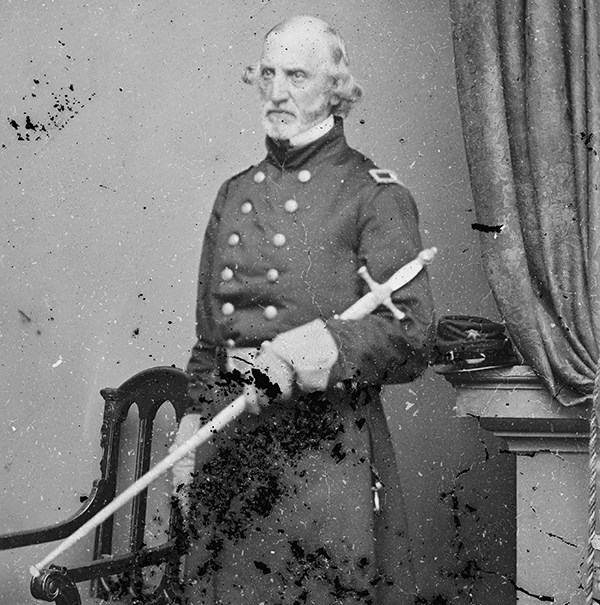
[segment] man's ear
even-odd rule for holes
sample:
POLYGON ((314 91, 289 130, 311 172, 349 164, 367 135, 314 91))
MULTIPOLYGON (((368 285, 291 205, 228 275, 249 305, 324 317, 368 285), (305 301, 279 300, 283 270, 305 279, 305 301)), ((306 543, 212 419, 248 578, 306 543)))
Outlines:
POLYGON ((259 67, 258 63, 246 66, 243 72, 242 77, 242 81, 247 84, 254 84, 258 75, 259 67))
POLYGON ((336 91, 338 91, 341 82, 339 78, 331 75, 330 86, 330 95, 329 102, 330 106, 334 107, 340 104, 341 100, 339 96, 336 91))

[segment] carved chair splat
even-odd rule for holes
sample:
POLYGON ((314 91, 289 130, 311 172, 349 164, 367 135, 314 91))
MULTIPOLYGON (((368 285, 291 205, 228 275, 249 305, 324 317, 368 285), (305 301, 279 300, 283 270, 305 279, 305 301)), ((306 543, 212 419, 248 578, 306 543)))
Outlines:
MULTIPOLYGON (((110 517, 96 531, 92 561, 86 565, 70 568, 52 566, 48 569, 42 569, 40 575, 31 579, 31 593, 37 599, 63 605, 82 605, 77 583, 92 580, 95 594, 107 599, 106 583, 100 580, 123 573, 123 583, 129 595, 144 605, 166 605, 179 602, 179 561, 185 547, 179 512, 175 506, 171 508, 167 542, 158 546, 144 547, 144 534, 146 526, 147 489, 132 501, 129 534, 129 552, 121 555, 113 555, 114 518, 110 517), (152 591, 145 593, 141 572, 142 568, 165 563, 165 568, 160 584, 152 591)), ((184 371, 171 367, 157 367, 140 372, 123 383, 120 387, 103 389, 104 411, 100 441, 102 452, 100 467, 101 477, 94 481, 90 496, 79 510, 68 519, 47 527, 0 535, 0 551, 60 540, 69 536, 116 497, 123 422, 134 404, 138 410, 138 431, 134 477, 135 481, 149 470, 151 457, 154 422, 158 411, 167 401, 174 407, 176 421, 180 420, 186 405, 188 379, 184 371)))

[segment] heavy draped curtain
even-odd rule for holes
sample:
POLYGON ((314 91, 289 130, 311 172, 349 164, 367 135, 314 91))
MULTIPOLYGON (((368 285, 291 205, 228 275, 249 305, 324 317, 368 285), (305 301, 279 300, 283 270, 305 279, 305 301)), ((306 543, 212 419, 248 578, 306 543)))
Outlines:
POLYGON ((458 92, 466 151, 486 271, 501 314, 511 336, 525 360, 539 374, 553 396, 565 406, 591 401, 599 353, 600 333, 600 250, 599 246, 600 206, 600 59, 598 41, 599 11, 595 0, 450 0, 458 92))

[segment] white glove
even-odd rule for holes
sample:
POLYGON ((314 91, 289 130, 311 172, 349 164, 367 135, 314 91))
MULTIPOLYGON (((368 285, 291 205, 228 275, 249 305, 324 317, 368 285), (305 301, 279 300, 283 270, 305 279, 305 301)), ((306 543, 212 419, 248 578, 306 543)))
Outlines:
MULTIPOLYGON (((195 469, 195 450, 192 450, 174 464, 172 469, 173 494, 179 498, 183 513, 187 512, 188 507, 187 498, 187 488, 193 479, 192 474, 195 469)), ((188 440, 199 430, 201 420, 201 415, 196 413, 191 413, 184 416, 179 425, 174 442, 169 448, 169 453, 171 453, 188 440)))
MULTIPOLYGON (((271 342, 264 342, 253 367, 266 375, 271 383, 279 388, 279 396, 284 400, 290 397, 294 380, 300 389, 306 392, 321 391, 326 388, 331 370, 338 358, 337 344, 322 319, 317 319, 280 334, 271 342)), ((247 406, 252 411, 258 414, 261 405, 267 405, 269 398, 277 395, 259 380, 255 379, 254 383, 247 386, 245 393, 247 406)))
POLYGON ((327 386, 331 370, 338 358, 338 348, 335 340, 327 328, 324 321, 320 319, 316 319, 308 323, 280 334, 272 341, 271 346, 273 353, 292 367, 295 374, 295 380, 300 389, 306 392, 323 391, 327 386))
POLYGON ((294 374, 290 364, 275 354, 271 342, 267 341, 262 344, 258 355, 253 364, 252 369, 248 374, 250 382, 245 385, 244 392, 246 407, 251 413, 258 414, 262 406, 268 405, 269 401, 276 398, 289 399, 292 391, 294 374))

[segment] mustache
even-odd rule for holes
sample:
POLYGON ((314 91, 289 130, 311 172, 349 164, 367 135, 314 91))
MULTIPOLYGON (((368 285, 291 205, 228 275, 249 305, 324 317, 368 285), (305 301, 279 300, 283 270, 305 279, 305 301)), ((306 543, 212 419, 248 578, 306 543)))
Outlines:
POLYGON ((264 112, 266 116, 267 116, 274 113, 282 113, 293 116, 295 117, 296 115, 292 110, 285 108, 266 106, 264 112))

